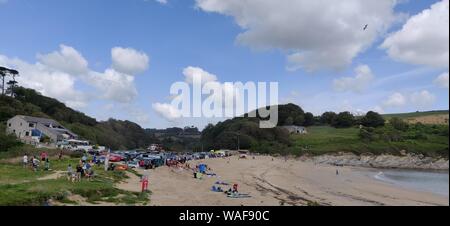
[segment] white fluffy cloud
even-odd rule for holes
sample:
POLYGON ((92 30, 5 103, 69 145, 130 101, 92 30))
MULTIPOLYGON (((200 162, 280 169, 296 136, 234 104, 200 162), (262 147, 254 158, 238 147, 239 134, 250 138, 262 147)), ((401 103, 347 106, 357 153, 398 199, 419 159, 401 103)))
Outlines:
POLYGON ((122 73, 129 74, 138 74, 143 72, 148 69, 149 65, 149 58, 147 54, 143 53, 131 48, 114 47, 111 51, 112 59, 112 65, 115 70, 122 73))
POLYGON ((237 42, 257 49, 280 49, 288 53, 288 70, 295 70, 299 69, 314 70, 324 68, 341 68, 349 65, 356 56, 370 46, 380 34, 384 33, 397 18, 393 10, 397 0, 353 0, 339 1, 317 0, 313 1, 307 0, 286 0, 282 1, 264 0, 196 0, 197 7, 207 12, 215 12, 233 17, 238 25, 245 31, 237 36, 237 42), (362 30, 366 24, 370 25, 367 30, 362 30))
POLYGON ((373 81, 374 77, 371 70, 369 66, 365 65, 361 65, 356 68, 355 69, 355 74, 357 74, 353 77, 346 77, 334 80, 333 85, 334 90, 335 90, 339 92, 351 91, 356 92, 361 92, 365 90, 369 84, 373 81))
MULTIPOLYGON (((225 83, 220 82, 217 76, 199 67, 189 66, 183 69, 184 81, 190 85, 194 85, 194 81, 200 81, 200 85, 204 88, 207 87, 212 88, 212 86, 206 86, 208 85, 212 85, 215 87, 220 87, 222 90, 222 95, 215 95, 215 101, 221 101, 223 109, 232 109, 243 101, 241 97, 244 94, 237 92, 236 88, 234 83, 225 83)), ((181 110, 178 109, 170 104, 166 103, 153 103, 153 109, 160 115, 164 118, 170 121, 174 121, 174 119, 180 118, 183 116, 181 110)), ((173 99, 178 96, 171 96, 167 99, 173 99)), ((203 98, 208 95, 206 94, 201 97, 203 98)))
MULTIPOLYGON (((194 78, 199 81, 201 81, 200 84, 203 85, 209 82, 217 82, 221 87, 223 92, 222 95, 222 100, 223 102, 230 101, 226 103, 229 103, 235 101, 241 101, 241 98, 239 98, 242 94, 236 92, 236 90, 234 86, 234 84, 227 83, 223 83, 219 82, 218 78, 216 75, 209 72, 199 67, 195 67, 189 66, 183 70, 183 73, 185 77, 185 82, 186 82, 192 85, 194 82, 194 78)), ((234 106, 235 105, 231 106, 227 106, 225 107, 230 108, 234 106)))
POLYGON ((388 107, 402 107, 406 105, 407 101, 407 99, 403 94, 399 93, 395 93, 388 97, 388 98, 383 104, 383 106, 388 107))
POLYGON ((82 55, 75 48, 64 45, 60 45, 60 51, 55 51, 51 53, 42 55, 41 53, 37 55, 38 60, 49 67, 55 70, 77 75, 78 74, 82 74, 88 72, 88 63, 82 55))
POLYGON ((156 2, 163 4, 167 4, 169 2, 166 0, 156 0, 156 2))
POLYGON ((408 106, 413 107, 417 109, 425 109, 425 108, 433 106, 436 100, 436 98, 433 94, 426 90, 422 90, 405 95, 397 92, 390 96, 389 96, 387 100, 383 102, 383 107, 392 108, 398 108, 408 106))
MULTIPOLYGON (((0 55, 0 65, 2 65, 16 69, 21 73, 17 80, 21 86, 34 89, 40 92, 44 95, 55 98, 65 103, 69 106, 75 108, 85 107, 91 101, 97 99, 101 99, 113 102, 124 103, 132 102, 138 94, 134 82, 135 78, 133 74, 128 74, 112 68, 108 68, 103 72, 94 71, 88 68, 88 63, 81 53, 72 47, 64 45, 60 45, 60 50, 47 54, 37 54, 38 63, 29 63, 19 59, 13 59, 6 56, 0 55), (94 90, 78 90, 77 84, 94 87, 94 90)), ((116 63, 127 64, 121 61, 121 56, 112 57, 116 59, 116 63)), ((128 58, 123 57, 125 62, 128 58)))
POLYGON ((440 75, 434 80, 434 84, 435 84, 440 87, 444 88, 449 89, 449 73, 447 72, 445 73, 444 73, 440 75))
POLYGON ((176 108, 170 104, 156 103, 152 105, 153 109, 161 116, 164 118, 165 118, 170 121, 172 121, 176 119, 181 118, 182 114, 181 111, 176 108))
POLYGON ((16 69, 21 73, 16 79, 19 83, 19 85, 36 90, 44 95, 52 97, 62 101, 72 108, 81 108, 86 106, 88 98, 87 95, 75 88, 76 79, 72 75, 62 71, 58 71, 46 65, 39 62, 32 64, 16 58, 14 59, 1 55, 0 56, 0 64, 12 68, 16 69))
POLYGON ((422 90, 424 91, 416 92, 415 92, 411 95, 410 100, 414 107, 416 107, 419 109, 420 109, 433 106, 436 100, 436 97, 432 94, 426 90, 422 90))
POLYGON ((388 36, 388 37, 380 47, 387 49, 388 55, 392 58, 396 60, 413 64, 426 65, 436 67, 449 67, 449 0, 444 0, 432 5, 431 8, 425 10, 409 19, 400 31, 398 31, 388 36))
POLYGON ((188 66, 190 67, 186 67, 183 71, 183 75, 185 76, 185 81, 190 84, 193 84, 194 80, 195 79, 197 79, 199 81, 201 81, 201 84, 204 84, 208 82, 213 82, 217 81, 217 76, 206 71, 202 69, 203 68, 188 66))
POLYGON ((113 69, 106 69, 104 73, 94 72, 90 73, 86 80, 89 81, 89 84, 94 86, 99 92, 98 98, 99 97, 103 99, 110 100, 121 103, 128 103, 133 101, 136 97, 138 93, 134 81, 134 76, 118 72, 113 69))

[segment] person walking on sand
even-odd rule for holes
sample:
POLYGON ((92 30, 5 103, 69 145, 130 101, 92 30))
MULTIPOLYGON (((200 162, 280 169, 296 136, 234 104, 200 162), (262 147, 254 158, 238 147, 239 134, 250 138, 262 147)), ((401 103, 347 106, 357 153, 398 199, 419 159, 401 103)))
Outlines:
POLYGON ((28 155, 26 154, 24 154, 23 159, 23 167, 26 168, 28 164, 28 155))
POLYGON ((339 175, 339 170, 337 168, 336 173, 336 175, 339 175))

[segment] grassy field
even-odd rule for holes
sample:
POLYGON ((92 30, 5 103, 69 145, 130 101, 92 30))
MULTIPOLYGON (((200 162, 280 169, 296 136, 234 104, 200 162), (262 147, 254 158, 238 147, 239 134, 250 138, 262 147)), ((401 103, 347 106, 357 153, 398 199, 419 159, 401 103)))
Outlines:
POLYGON ((96 174, 95 178, 91 181, 83 180, 81 182, 73 183, 69 182, 65 177, 53 179, 48 179, 42 180, 43 177, 56 173, 56 171, 65 171, 69 164, 76 165, 79 159, 67 158, 61 160, 51 160, 51 171, 43 171, 33 172, 31 169, 22 167, 19 163, 0 163, 0 205, 43 205, 47 200, 52 199, 57 201, 58 203, 76 205, 77 203, 69 198, 71 196, 78 195, 84 198, 85 202, 95 204, 99 202, 106 203, 126 205, 146 205, 149 201, 149 193, 139 193, 126 191, 115 188, 114 184, 127 179, 125 172, 116 171, 112 172, 104 172, 101 167, 94 166, 94 170, 96 174))
POLYGON ((406 118, 410 118, 428 116, 449 114, 449 111, 447 110, 439 110, 441 111, 437 111, 419 112, 406 113, 392 114, 387 114, 382 116, 386 118, 387 119, 389 119, 393 117, 397 117, 405 119, 406 118))
POLYGON ((291 138, 294 144, 293 151, 297 154, 309 154, 316 155, 341 152, 351 152, 357 154, 367 153, 380 154, 387 153, 396 155, 400 153, 401 150, 406 150, 413 153, 423 154, 427 156, 448 156, 448 146, 449 144, 448 137, 435 135, 427 135, 427 140, 405 140, 401 142, 387 142, 383 141, 365 142, 358 137, 359 132, 359 128, 350 128, 340 129, 324 126, 317 126, 308 128, 308 134, 304 135, 292 135, 291 138))
POLYGON ((390 120, 391 118, 396 117, 400 118, 412 124, 419 123, 431 125, 448 125, 449 123, 449 112, 448 110, 446 111, 439 111, 419 112, 409 113, 397 114, 393 114, 383 115, 386 120, 390 120))

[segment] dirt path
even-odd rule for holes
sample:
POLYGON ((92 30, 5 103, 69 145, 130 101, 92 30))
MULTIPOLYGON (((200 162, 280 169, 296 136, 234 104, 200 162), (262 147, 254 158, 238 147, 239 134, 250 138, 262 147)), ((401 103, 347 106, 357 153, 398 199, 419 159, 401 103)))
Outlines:
POLYGON ((51 174, 47 175, 43 177, 41 177, 37 179, 38 181, 49 180, 55 180, 61 177, 63 177, 67 174, 63 171, 56 171, 51 174))
POLYGON ((141 178, 130 172, 126 172, 126 174, 128 177, 126 180, 120 183, 116 184, 116 186, 115 187, 122 190, 134 192, 141 192, 141 178))

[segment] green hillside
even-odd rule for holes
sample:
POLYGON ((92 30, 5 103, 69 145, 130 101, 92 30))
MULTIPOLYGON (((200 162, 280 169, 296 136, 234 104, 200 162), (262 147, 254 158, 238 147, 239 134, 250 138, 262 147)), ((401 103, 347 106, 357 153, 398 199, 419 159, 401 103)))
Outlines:
POLYGON ((137 124, 129 121, 123 121, 111 119, 104 122, 99 122, 95 119, 70 108, 53 98, 46 97, 31 89, 17 87, 15 90, 17 97, 13 98, 6 96, 0 96, 0 124, 4 126, 0 127, 0 151, 5 151, 10 147, 17 143, 14 138, 6 136, 4 127, 5 122, 10 118, 16 115, 25 115, 50 118, 57 120, 65 126, 85 139, 89 140, 94 144, 104 145, 113 149, 133 149, 146 147, 156 140, 137 124))
MULTIPOLYGON (((448 136, 449 132, 448 124, 436 124, 412 123, 403 119, 407 116, 416 116, 420 113, 398 115, 390 115, 386 121, 386 117, 370 111, 365 117, 357 117, 348 112, 335 113, 327 112, 320 116, 313 117, 314 122, 306 124, 306 120, 295 120, 305 118, 306 114, 298 105, 279 105, 279 126, 289 125, 308 126, 308 135, 290 135, 281 128, 265 129, 259 129, 259 118, 236 118, 222 122, 214 126, 210 125, 203 132, 202 141, 208 148, 223 149, 237 148, 238 136, 241 149, 248 149, 254 152, 272 154, 291 154, 299 156, 306 154, 317 155, 340 152, 351 152, 357 154, 367 153, 380 154, 387 153, 397 155, 403 150, 428 156, 439 156, 448 158, 449 148, 448 136)), ((420 115, 441 114, 443 112, 434 112, 432 113, 423 113, 420 115)))
POLYGON ((448 127, 440 126, 432 126, 414 127, 405 132, 392 130, 382 133, 386 128, 378 129, 378 136, 371 140, 361 139, 359 128, 341 128, 339 129, 327 126, 315 126, 308 129, 309 134, 303 135, 292 135, 293 145, 296 154, 308 154, 317 155, 341 152, 351 152, 357 154, 369 153, 378 154, 387 153, 397 155, 403 150, 413 153, 422 154, 426 156, 437 156, 448 157, 448 149, 449 145, 448 134, 448 127))
POLYGON ((406 113, 388 114, 382 115, 387 119, 389 119, 395 117, 404 118, 411 118, 427 116, 443 115, 447 115, 449 114, 449 110, 437 110, 439 111, 434 111, 418 112, 406 113))

